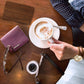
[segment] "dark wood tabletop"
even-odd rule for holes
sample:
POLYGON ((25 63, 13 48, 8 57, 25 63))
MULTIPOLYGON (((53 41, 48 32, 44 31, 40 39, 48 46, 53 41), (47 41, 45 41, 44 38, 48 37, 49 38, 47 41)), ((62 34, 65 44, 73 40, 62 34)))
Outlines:
MULTIPOLYGON (((61 16, 55 11, 51 5, 50 0, 0 0, 0 38, 4 35, 14 27, 17 25, 19 25, 24 32, 28 37, 29 38, 28 34, 29 28, 33 21, 37 19, 38 18, 43 17, 47 17, 52 19, 57 22, 57 24, 61 26, 63 25, 67 26, 68 29, 65 31, 61 30, 60 36, 59 40, 72 44, 72 31, 70 27, 62 16, 61 16), (16 15, 12 17, 13 12, 14 13, 13 9, 13 5, 9 5, 7 9, 7 2, 11 3, 9 2, 15 3, 19 5, 21 4, 23 7, 26 6, 28 6, 33 7, 27 10, 31 11, 31 18, 29 18, 25 17, 26 14, 28 14, 28 11, 25 11, 25 10, 23 11, 19 9, 17 5, 16 10, 18 10, 14 12, 16 12, 19 10, 18 14, 16 14, 16 15), (32 20, 28 23, 27 25, 27 20, 32 20), (22 16, 20 15, 19 14, 21 13, 24 15, 22 16), (19 17, 20 20, 18 20, 16 19, 19 17), (28 19, 25 19, 23 18, 27 18, 28 19), (26 12, 24 14, 24 11, 26 12), (15 16, 19 16, 17 17, 15 16)), ((32 44, 30 40, 28 40, 30 41, 26 44, 21 48, 20 48, 18 52, 22 50, 23 54, 22 53, 21 60, 24 68, 22 71, 21 68, 19 61, 9 74, 5 75, 3 71, 3 61, 4 53, 5 49, 2 43, 0 41, 0 84, 35 84, 35 80, 34 75, 30 75, 26 70, 26 66, 28 62, 34 60, 38 62, 39 62, 40 58, 40 53, 44 52, 48 54, 53 61, 64 71, 65 70, 69 60, 59 61, 51 50, 50 52, 50 49, 41 49, 36 47, 32 44)), ((42 66, 41 64, 39 75, 40 81, 41 79, 41 84, 55 84, 61 76, 60 72, 46 59, 43 59, 42 66)), ((7 55, 11 57, 13 61, 15 61, 17 57, 16 58, 15 53, 7 53, 9 54, 7 55)), ((23 8, 25 9, 27 7, 23 8)))

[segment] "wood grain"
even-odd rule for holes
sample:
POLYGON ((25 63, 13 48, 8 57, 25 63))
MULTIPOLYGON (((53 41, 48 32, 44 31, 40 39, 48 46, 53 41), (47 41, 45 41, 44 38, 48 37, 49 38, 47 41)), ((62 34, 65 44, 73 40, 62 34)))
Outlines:
POLYGON ((2 17, 4 20, 13 21, 23 24, 30 24, 33 16, 34 10, 34 8, 32 7, 21 4, 16 3, 7 1, 5 7, 3 17, 2 17))

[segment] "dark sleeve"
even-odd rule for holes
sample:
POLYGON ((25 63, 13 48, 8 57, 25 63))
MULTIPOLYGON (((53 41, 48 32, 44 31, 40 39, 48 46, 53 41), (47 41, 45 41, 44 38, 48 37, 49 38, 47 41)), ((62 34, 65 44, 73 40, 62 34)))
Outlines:
POLYGON ((81 14, 83 17, 84 19, 84 5, 80 10, 81 14))
POLYGON ((84 23, 84 20, 80 12, 77 11, 73 9, 73 8, 68 2, 68 0, 50 0, 52 5, 57 12, 65 18, 65 19, 71 27, 78 28, 84 23))

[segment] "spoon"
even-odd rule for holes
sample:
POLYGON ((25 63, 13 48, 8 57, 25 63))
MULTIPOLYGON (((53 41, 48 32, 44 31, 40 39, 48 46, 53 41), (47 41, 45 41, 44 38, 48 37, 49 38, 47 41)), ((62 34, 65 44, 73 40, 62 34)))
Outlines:
POLYGON ((67 30, 67 27, 65 26, 52 26, 63 30, 67 30))

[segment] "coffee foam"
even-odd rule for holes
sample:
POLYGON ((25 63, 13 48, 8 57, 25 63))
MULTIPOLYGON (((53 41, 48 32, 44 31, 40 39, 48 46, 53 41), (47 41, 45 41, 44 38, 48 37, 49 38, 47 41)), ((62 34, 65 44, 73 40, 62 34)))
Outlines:
POLYGON ((44 40, 49 38, 52 34, 52 29, 50 24, 48 23, 44 23, 39 25, 36 27, 36 34, 39 38, 44 40))

